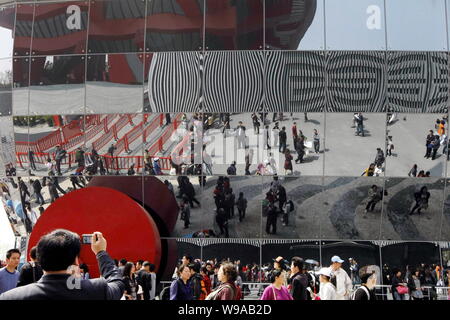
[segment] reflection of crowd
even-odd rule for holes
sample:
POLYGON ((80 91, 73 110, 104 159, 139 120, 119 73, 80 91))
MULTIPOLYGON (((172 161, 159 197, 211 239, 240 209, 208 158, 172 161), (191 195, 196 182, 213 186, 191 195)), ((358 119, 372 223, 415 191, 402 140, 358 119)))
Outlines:
MULTIPOLYGON (((306 137, 301 130, 297 129, 297 122, 294 121, 290 129, 285 126, 280 126, 280 122, 287 120, 283 113, 274 113, 271 121, 266 113, 252 113, 250 117, 253 128, 253 134, 258 136, 262 135, 262 143, 261 148, 267 151, 262 162, 257 163, 257 170, 252 173, 258 175, 272 175, 277 173, 277 163, 274 158, 274 149, 278 148, 278 152, 286 158, 285 167, 286 173, 292 174, 293 170, 292 161, 294 152, 296 155, 295 164, 302 163, 310 151, 320 154, 320 136, 317 129, 313 129, 311 142, 308 142, 306 137), (292 148, 288 149, 288 129, 292 134, 292 148), (272 121, 273 126, 269 126, 272 121)), ((245 175, 251 175, 250 167, 253 161, 253 155, 254 151, 249 144, 249 136, 248 129, 242 121, 238 121, 237 127, 232 128, 230 124, 231 120, 231 113, 220 113, 218 119, 212 115, 207 117, 205 124, 205 130, 212 128, 222 128, 223 139, 229 136, 234 137, 237 145, 237 149, 246 149, 245 164, 245 175)), ((211 162, 207 153, 203 158, 208 160, 208 165, 210 170, 211 162)), ((309 121, 305 113, 305 122, 309 121)), ((232 163, 229 168, 234 169, 232 163)), ((292 112, 290 117, 294 119, 292 112)), ((228 174, 232 175, 236 173, 228 173, 227 169, 228 174)))
POLYGON ((27 233, 30 233, 33 227, 44 210, 44 206, 52 203, 57 200, 60 196, 72 191, 86 186, 86 179, 82 176, 72 175, 69 177, 72 187, 63 188, 60 183, 67 180, 67 177, 57 177, 51 169, 48 173, 50 175, 40 178, 33 176, 26 178, 19 177, 15 178, 11 175, 11 169, 8 178, 4 179, 0 182, 3 204, 14 231, 16 235, 20 235, 19 224, 23 225, 27 233), (13 191, 17 190, 17 196, 13 191))
POLYGON ((280 214, 282 215, 282 219, 283 226, 288 226, 289 222, 289 215, 294 215, 296 214, 291 212, 295 211, 294 202, 287 197, 286 189, 282 186, 277 176, 275 175, 270 185, 270 190, 266 193, 266 197, 263 201, 263 216, 267 216, 266 225, 266 234, 277 234, 277 221, 280 214))

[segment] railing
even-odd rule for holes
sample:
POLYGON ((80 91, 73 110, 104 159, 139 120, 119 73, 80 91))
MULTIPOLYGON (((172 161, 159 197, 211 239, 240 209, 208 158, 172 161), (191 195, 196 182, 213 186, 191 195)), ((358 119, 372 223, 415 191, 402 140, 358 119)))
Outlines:
MULTIPOLYGON (((129 145, 138 139, 142 135, 144 141, 149 136, 151 131, 162 125, 163 117, 162 113, 160 116, 153 119, 149 125, 145 127, 145 122, 143 121, 139 124, 134 126, 128 133, 115 144, 116 149, 115 152, 120 153, 124 151, 129 152, 130 150, 129 145)), ((144 159, 143 155, 129 156, 112 156, 108 154, 101 155, 105 160, 106 165, 108 169, 117 170, 128 170, 133 163, 137 172, 144 167, 144 159)), ((148 150, 151 155, 151 159, 155 158, 157 153, 163 150, 163 147, 168 141, 178 127, 181 116, 179 113, 170 125, 166 127, 163 133, 157 140, 148 150)), ((133 116, 126 115, 109 128, 107 132, 91 144, 97 150, 99 150, 115 137, 117 137, 117 132, 133 119, 133 116)), ((35 152, 33 157, 36 164, 45 164, 48 158, 55 159, 55 152, 35 152)), ((66 148, 75 146, 79 141, 88 135, 96 134, 105 128, 101 125, 92 128, 86 135, 76 137, 73 141, 63 146, 66 148)), ((24 163, 29 163, 28 152, 24 151, 17 151, 16 154, 17 162, 21 168, 24 168, 24 163)), ((61 161, 61 165, 68 165, 70 169, 75 160, 75 150, 67 152, 66 157, 61 161)), ((171 157, 159 157, 161 170, 167 171, 171 169, 171 157)), ((111 118, 106 117, 102 120, 95 120, 105 123, 111 122, 111 118)), ((84 153, 88 155, 91 153, 84 153)))

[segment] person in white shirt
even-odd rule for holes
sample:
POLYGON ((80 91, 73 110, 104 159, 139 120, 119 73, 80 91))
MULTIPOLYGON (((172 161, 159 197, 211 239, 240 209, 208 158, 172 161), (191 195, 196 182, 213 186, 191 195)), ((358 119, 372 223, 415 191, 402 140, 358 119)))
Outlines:
POLYGON ((352 290, 352 282, 346 271, 341 268, 343 261, 339 256, 333 256, 331 260, 332 264, 330 267, 332 274, 336 279, 336 286, 337 300, 349 300, 352 290))
POLYGON ((330 281, 332 275, 331 272, 331 268, 321 268, 319 272, 317 274, 319 275, 320 287, 318 295, 313 294, 312 292, 313 299, 317 296, 322 300, 337 300, 336 288, 335 287, 330 281))

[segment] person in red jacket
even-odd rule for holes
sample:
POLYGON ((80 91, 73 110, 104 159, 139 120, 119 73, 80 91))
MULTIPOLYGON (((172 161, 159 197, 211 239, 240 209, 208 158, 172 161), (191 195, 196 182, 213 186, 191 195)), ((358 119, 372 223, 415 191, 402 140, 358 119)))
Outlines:
POLYGON ((211 293, 211 280, 208 274, 208 270, 206 266, 203 266, 200 271, 200 274, 203 278, 205 288, 207 296, 208 295, 211 293))
POLYGON ((294 122, 292 127, 293 143, 295 146, 295 142, 298 137, 298 133, 297 126, 296 122, 294 122))

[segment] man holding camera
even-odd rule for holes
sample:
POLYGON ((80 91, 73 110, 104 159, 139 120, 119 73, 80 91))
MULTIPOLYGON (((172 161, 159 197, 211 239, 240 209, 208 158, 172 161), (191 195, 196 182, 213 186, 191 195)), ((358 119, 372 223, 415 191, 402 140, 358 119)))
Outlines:
POLYGON ((91 248, 98 261, 101 274, 103 278, 88 280, 77 278, 74 279, 68 271, 69 267, 74 265, 78 265, 78 258, 81 248, 81 243, 80 238, 77 234, 67 230, 62 229, 58 229, 42 237, 37 244, 37 258, 44 272, 44 274, 38 282, 14 289, 0 295, 0 300, 112 300, 119 300, 122 296, 125 286, 115 264, 106 251, 107 243, 101 232, 96 232, 92 234, 91 243, 91 248))

